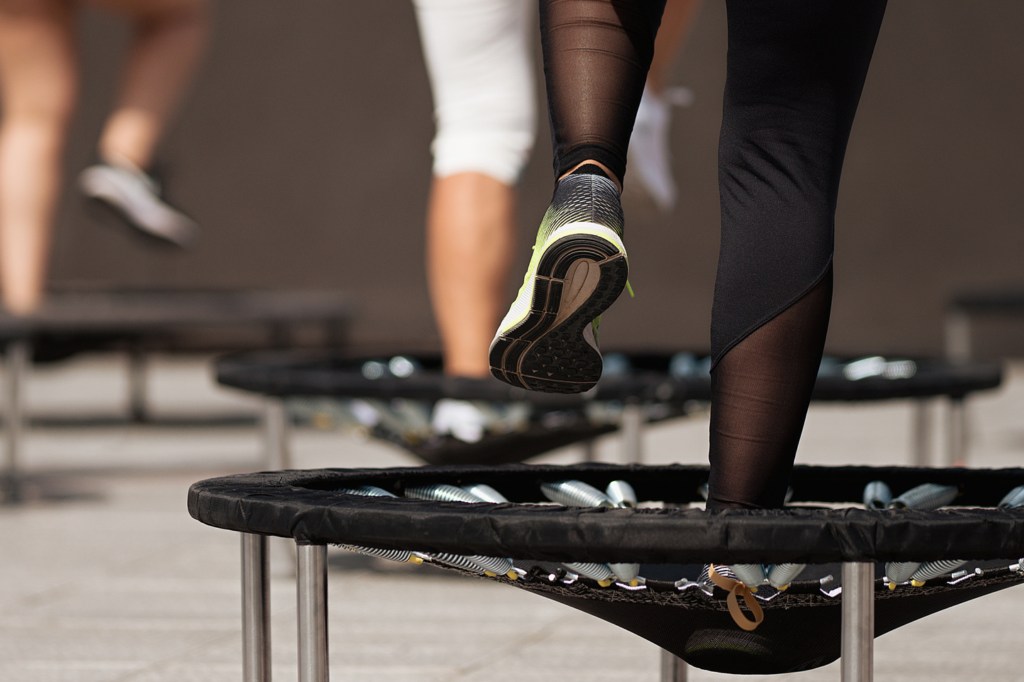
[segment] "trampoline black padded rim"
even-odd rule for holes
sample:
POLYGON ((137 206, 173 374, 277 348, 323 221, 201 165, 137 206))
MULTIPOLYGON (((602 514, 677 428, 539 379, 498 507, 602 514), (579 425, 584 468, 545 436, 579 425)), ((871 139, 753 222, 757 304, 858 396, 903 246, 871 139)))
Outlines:
MULTIPOLYGON (((291 537, 301 544, 349 544, 433 552, 509 556, 525 560, 666 563, 736 562, 819 563, 858 561, 921 561, 941 559, 998 559, 1024 556, 1024 510, 960 507, 927 512, 791 507, 784 510, 734 511, 713 514, 691 509, 579 509, 537 504, 473 505, 338 494, 339 488, 370 484, 400 492, 403 487, 436 483, 489 483, 513 500, 539 500, 539 482, 573 478, 601 485, 619 477, 632 483, 641 499, 687 502, 693 498, 696 487, 707 478, 706 466, 511 465, 502 467, 439 467, 269 472, 221 477, 195 483, 188 492, 188 509, 193 518, 209 525, 240 532, 291 537)), ((896 493, 927 482, 960 485, 964 491, 960 504, 992 506, 1009 488, 1024 484, 1024 469, 977 470, 894 467, 797 467, 792 478, 797 501, 810 497, 822 502, 860 499, 835 493, 861 489, 869 480, 886 480, 896 493)))

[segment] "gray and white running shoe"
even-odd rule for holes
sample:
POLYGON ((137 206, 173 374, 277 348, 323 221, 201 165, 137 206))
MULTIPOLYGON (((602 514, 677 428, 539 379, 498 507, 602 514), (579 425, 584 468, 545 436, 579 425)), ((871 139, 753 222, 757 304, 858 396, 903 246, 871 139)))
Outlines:
POLYGON ((144 235, 182 247, 190 246, 198 237, 199 227, 193 220, 166 202, 161 195, 161 189, 157 181, 140 169, 120 164, 98 163, 83 170, 78 179, 78 185, 84 196, 111 209, 131 227, 144 235))
POLYGON ((573 174, 559 181, 551 204, 542 221, 523 285, 490 346, 489 358, 491 371, 496 378, 517 387, 556 393, 578 393, 590 389, 602 375, 602 360, 597 341, 597 330, 601 314, 612 304, 627 285, 628 269, 626 251, 622 241, 623 219, 617 186, 606 177, 592 174, 573 174))

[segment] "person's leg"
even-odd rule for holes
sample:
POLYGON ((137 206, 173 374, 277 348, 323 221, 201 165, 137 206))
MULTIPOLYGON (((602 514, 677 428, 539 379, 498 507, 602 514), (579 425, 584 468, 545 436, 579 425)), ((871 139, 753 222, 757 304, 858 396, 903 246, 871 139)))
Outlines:
POLYGON ((505 299, 515 242, 516 220, 516 183, 533 147, 536 127, 536 106, 529 36, 533 9, 528 0, 416 0, 415 5, 434 103, 437 130, 433 144, 434 170, 427 221, 427 270, 434 313, 442 341, 445 373, 456 376, 481 377, 488 375, 487 351, 505 299))
POLYGON ((134 37, 126 59, 114 108, 104 126, 98 145, 99 157, 107 162, 128 164, 139 169, 148 169, 152 164, 158 144, 192 80, 205 48, 209 30, 208 0, 89 0, 90 4, 122 16, 131 21, 134 27, 134 37))
POLYGON ((831 302, 834 216, 844 153, 885 7, 885 0, 728 0, 729 36, 728 67, 720 148, 720 187, 722 210, 722 240, 712 322, 712 390, 709 509, 781 507, 824 347, 831 302))
POLYGON ((596 163, 607 170, 612 180, 621 187, 626 167, 626 154, 635 117, 654 52, 654 45, 664 7, 664 0, 575 0, 571 1, 541 0, 541 33, 552 136, 555 176, 561 178, 586 163, 596 163))
POLYGON ((99 163, 85 169, 79 176, 79 188, 86 197, 111 207, 135 233, 179 246, 188 246, 198 237, 199 227, 193 220, 165 200, 162 188, 152 171, 156 150, 193 77, 206 43, 209 27, 208 0, 88 0, 91 4, 126 18, 134 26, 134 38, 127 56, 115 105, 105 124, 98 145, 99 163))
POLYGON ((660 95, 665 91, 670 73, 675 64, 676 58, 684 44, 701 4, 702 0, 667 0, 662 20, 655 43, 654 54, 647 77, 646 87, 660 95))
POLYGON ((602 364, 596 337, 596 318, 614 302, 626 284, 627 268, 619 194, 626 169, 626 155, 631 132, 653 52, 664 3, 656 0, 545 0, 541 2, 541 33, 552 135, 556 187, 552 202, 542 221, 524 284, 501 324, 489 351, 493 376, 512 385, 549 392, 580 392, 592 387, 600 377, 602 364))
POLYGON ((672 168, 669 133, 673 107, 687 105, 692 99, 692 94, 688 89, 680 87, 668 88, 669 76, 701 5, 701 0, 667 0, 664 14, 655 43, 654 55, 638 110, 629 148, 629 163, 633 170, 635 185, 641 187, 662 211, 671 211, 676 204, 677 190, 672 168))
POLYGON ((37 309, 43 296, 53 219, 60 192, 61 161, 67 125, 74 107, 76 84, 72 11, 70 4, 61 0, 0 0, 0 146, 0 264, 4 305, 11 314, 26 315, 37 309))

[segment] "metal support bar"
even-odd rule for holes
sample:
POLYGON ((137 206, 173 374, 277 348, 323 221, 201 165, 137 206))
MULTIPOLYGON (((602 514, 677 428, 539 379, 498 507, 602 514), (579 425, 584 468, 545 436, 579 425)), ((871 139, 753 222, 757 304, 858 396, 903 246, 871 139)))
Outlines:
POLYGON ((842 682, 873 682, 874 597, 873 590, 874 563, 845 562, 842 568, 842 592, 841 677, 842 682))
POLYGON ((22 389, 31 361, 32 353, 31 342, 25 339, 11 341, 7 346, 6 351, 5 420, 5 458, 4 469, 0 473, 0 502, 13 503, 20 501, 22 497, 21 480, 19 465, 24 427, 24 409, 22 397, 22 389))
POLYGON ((292 462, 289 444, 289 428, 290 424, 283 400, 271 397, 264 401, 263 419, 265 452, 266 461, 269 468, 273 470, 283 470, 292 468, 292 462))
POLYGON ((631 464, 641 464, 643 455, 644 406, 640 403, 632 400, 625 403, 620 419, 620 426, 624 460, 631 464))
POLYGON ((945 354, 947 359, 955 361, 965 361, 970 359, 972 354, 972 345, 970 315, 961 311, 955 311, 946 313, 944 322, 945 344, 945 354))
POLYGON ((931 404, 926 400, 913 400, 912 409, 912 441, 911 445, 912 457, 912 466, 925 467, 929 465, 931 459, 930 454, 932 447, 931 437, 932 423, 931 404))
POLYGON ((684 660, 665 650, 661 650, 661 676, 660 678, 661 682, 686 682, 688 677, 687 672, 687 665, 684 660))
POLYGON ((327 682, 329 678, 327 622, 327 551, 325 545, 296 545, 297 567, 298 631, 298 682, 327 682))
POLYGON ((146 355, 143 349, 137 344, 133 343, 128 350, 127 357, 129 416, 133 422, 146 422, 149 418, 147 406, 147 378, 146 355))
POLYGON ((271 682, 271 640, 267 540, 266 536, 248 533, 241 533, 242 596, 243 644, 243 682, 271 682))
POLYGON ((954 397, 949 400, 949 411, 947 423, 948 430, 947 439, 946 466, 965 466, 968 458, 968 419, 965 399, 961 397, 954 397))
POLYGON ((582 455, 582 461, 590 463, 597 461, 596 443, 596 439, 590 438, 584 440, 579 443, 582 455))

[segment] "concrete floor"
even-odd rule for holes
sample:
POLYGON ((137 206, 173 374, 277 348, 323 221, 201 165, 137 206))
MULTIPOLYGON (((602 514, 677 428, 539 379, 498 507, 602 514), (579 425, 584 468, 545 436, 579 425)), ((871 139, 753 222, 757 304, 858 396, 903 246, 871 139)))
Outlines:
MULTIPOLYGON (((29 411, 41 419, 28 433, 23 462, 34 498, 22 506, 0 508, 0 679, 4 682, 176 682, 241 679, 239 541, 236 534, 198 524, 185 511, 186 490, 193 481, 223 474, 262 469, 260 433, 254 424, 202 425, 191 418, 257 413, 259 401, 214 387, 203 359, 157 359, 152 374, 151 394, 154 411, 166 423, 142 426, 117 423, 124 401, 124 375, 116 358, 82 358, 34 372, 28 387, 29 411)), ((388 565, 333 549, 329 556, 331 679, 489 682, 658 680, 659 648, 607 623, 521 591, 432 569, 388 565)), ((1024 638, 1017 626, 1024 603, 1024 590, 1015 588, 943 612, 876 639, 875 679, 891 682, 984 679, 988 682, 1024 680, 1019 654, 1024 638)), ((905 402, 875 405, 812 407, 799 457, 804 463, 909 463, 911 406, 905 402)), ((1024 458, 1024 364, 1010 366, 1005 385, 970 402, 974 467, 1018 466, 1024 458)), ((296 467, 412 465, 417 462, 392 447, 330 432, 296 429, 292 440, 296 467)), ((288 542, 272 544, 272 615, 275 680, 296 680, 295 599, 288 542)), ((645 438, 648 462, 703 463, 706 450, 705 414, 651 428, 645 438)), ((838 663, 815 671, 771 678, 809 682, 839 679, 838 663)), ((609 438, 599 446, 599 459, 618 462, 617 443, 609 438)), ((545 457, 543 461, 570 462, 580 454, 572 448, 545 457)), ((692 668, 691 682, 732 679, 692 668)))

